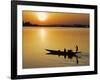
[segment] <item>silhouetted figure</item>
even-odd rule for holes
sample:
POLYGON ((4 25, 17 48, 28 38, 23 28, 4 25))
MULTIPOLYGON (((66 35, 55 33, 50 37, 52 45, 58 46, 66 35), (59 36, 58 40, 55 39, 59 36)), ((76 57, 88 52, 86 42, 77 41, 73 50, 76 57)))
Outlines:
POLYGON ((66 49, 64 47, 64 52, 66 52, 66 49))
POLYGON ((68 50, 68 58, 71 59, 72 59, 73 55, 74 55, 72 51, 73 50, 68 50))
POLYGON ((76 47, 76 51, 74 51, 70 49, 67 51, 66 51, 65 47, 63 51, 58 50, 54 50, 46 49, 46 51, 50 52, 45 54, 52 55, 57 55, 60 56, 58 57, 63 56, 65 60, 67 56, 69 58, 67 59, 72 59, 74 56, 76 58, 76 62, 78 65, 79 62, 78 57, 79 59, 78 53, 82 53, 78 51, 78 46, 76 45, 75 49, 76 47))

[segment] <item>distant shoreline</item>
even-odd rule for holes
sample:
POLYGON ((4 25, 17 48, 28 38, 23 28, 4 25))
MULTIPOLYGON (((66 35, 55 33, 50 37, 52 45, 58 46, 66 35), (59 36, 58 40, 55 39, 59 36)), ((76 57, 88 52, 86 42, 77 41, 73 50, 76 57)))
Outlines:
POLYGON ((48 28, 46 27, 52 28, 56 27, 61 28, 90 28, 88 27, 80 27, 74 26, 76 27, 70 26, 66 27, 68 26, 61 27, 63 26, 22 26, 25 27, 41 27, 39 28, 44 27, 48 28))
POLYGON ((49 25, 45 24, 41 25, 42 24, 32 24, 29 22, 24 23, 23 21, 23 27, 29 26, 30 27, 65 27, 78 28, 89 28, 90 25, 86 24, 47 24, 49 25))

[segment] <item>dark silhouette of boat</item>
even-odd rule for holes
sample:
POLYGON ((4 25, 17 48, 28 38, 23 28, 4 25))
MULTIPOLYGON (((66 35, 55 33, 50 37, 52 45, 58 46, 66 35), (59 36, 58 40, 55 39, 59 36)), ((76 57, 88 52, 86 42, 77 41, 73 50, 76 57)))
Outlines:
POLYGON ((50 55, 58 55, 60 58, 60 56, 64 56, 64 58, 65 60, 68 55, 68 59, 72 59, 74 56, 76 58, 76 62, 78 65, 79 61, 78 58, 79 58, 78 54, 80 53, 78 50, 78 46, 76 44, 76 51, 71 50, 71 49, 66 51, 65 47, 64 50, 65 51, 58 50, 54 50, 46 49, 46 51, 50 52, 45 54, 50 55))

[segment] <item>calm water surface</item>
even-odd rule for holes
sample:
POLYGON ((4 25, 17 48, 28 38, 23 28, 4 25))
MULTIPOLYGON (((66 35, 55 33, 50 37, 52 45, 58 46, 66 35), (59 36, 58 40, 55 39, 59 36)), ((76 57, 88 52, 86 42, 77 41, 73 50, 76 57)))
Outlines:
POLYGON ((45 27, 30 27, 26 26, 28 27, 23 27, 23 44, 22 49, 23 47, 23 52, 22 56, 23 54, 22 60, 23 58, 23 68, 37 68, 54 67, 59 67, 70 66, 74 66, 89 65, 89 28, 71 28, 53 27, 54 28, 47 27, 43 28, 45 27), (79 51, 83 52, 80 54, 81 58, 79 60, 79 64, 76 64, 75 59, 74 57, 72 60, 67 59, 69 58, 64 59, 63 56, 59 57, 54 55, 46 55, 47 51, 44 49, 60 50, 64 50, 65 47, 67 49, 65 50, 72 49, 74 52, 75 50, 75 46, 78 45, 79 47, 79 51))

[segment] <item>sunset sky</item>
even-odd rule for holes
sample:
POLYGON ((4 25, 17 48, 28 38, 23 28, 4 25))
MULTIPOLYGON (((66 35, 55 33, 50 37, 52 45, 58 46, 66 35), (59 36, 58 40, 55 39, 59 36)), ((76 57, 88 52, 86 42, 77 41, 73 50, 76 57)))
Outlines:
POLYGON ((23 11, 23 22, 30 22, 32 24, 40 24, 41 26, 41 24, 45 25, 60 24, 66 25, 67 24, 78 24, 85 25, 89 25, 89 14, 84 14, 80 13, 82 14, 78 13, 64 13, 50 12, 41 12, 27 11, 23 11))

